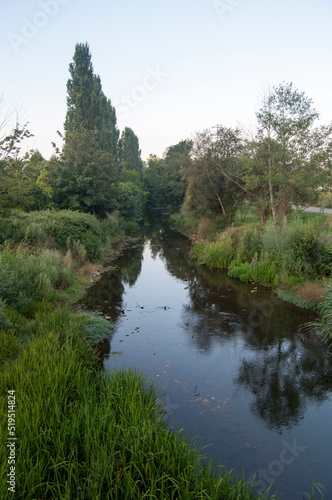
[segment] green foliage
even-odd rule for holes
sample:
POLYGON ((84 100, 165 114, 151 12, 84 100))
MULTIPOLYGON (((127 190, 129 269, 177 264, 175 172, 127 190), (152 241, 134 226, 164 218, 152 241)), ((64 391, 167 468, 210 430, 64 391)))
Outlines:
POLYGON ((113 326, 110 322, 103 318, 99 317, 89 316, 87 314, 86 322, 81 330, 84 337, 89 343, 94 344, 102 342, 104 340, 109 338, 113 330, 113 326))
MULTIPOLYGON (((318 197, 318 187, 331 185, 331 151, 332 125, 314 127, 318 114, 312 106, 312 101, 292 85, 285 83, 273 87, 269 93, 264 96, 259 110, 256 114, 258 122, 258 131, 254 140, 248 140, 240 130, 229 128, 219 125, 216 130, 197 133, 189 158, 182 170, 183 177, 188 183, 185 195, 184 208, 198 215, 211 217, 221 212, 229 225, 234 219, 234 214, 238 206, 252 204, 260 217, 263 226, 271 216, 276 225, 282 225, 287 219, 293 204, 303 205, 314 203, 318 197)), ((159 177, 160 186, 164 187, 163 166, 160 159, 152 158, 151 163, 159 177)))
POLYGON ((228 224, 232 221, 238 204, 242 201, 244 192, 231 180, 231 175, 238 176, 240 168, 240 160, 243 148, 243 143, 239 129, 228 129, 224 127, 219 127, 217 133, 217 138, 211 131, 205 131, 197 134, 192 148, 190 160, 183 170, 184 177, 188 183, 184 203, 184 208, 193 212, 200 216, 209 216, 222 215, 228 224))
MULTIPOLYGON (((11 361, 17 357, 19 350, 19 341, 17 337, 14 332, 9 329, 1 329, 1 323, 0 326, 0 369, 5 362, 11 361)), ((0 311, 0 323, 1 321, 1 309, 0 311)))
POLYGON ((34 301, 47 300, 55 300, 57 296, 56 291, 60 289, 66 289, 75 282, 75 277, 70 268, 65 268, 63 264, 63 257, 57 253, 49 250, 42 250, 30 255, 28 248, 21 247, 17 249, 15 253, 5 248, 0 254, 0 299, 13 308, 22 313, 27 313, 34 301))
POLYGON ((252 269, 251 265, 247 262, 243 262, 233 261, 230 265, 228 272, 228 276, 235 278, 239 278, 242 281, 248 283, 248 282, 252 281, 252 269))
POLYGON ((94 74, 90 51, 87 43, 83 44, 76 44, 72 63, 70 63, 69 68, 71 78, 67 81, 67 112, 64 126, 66 134, 66 143, 69 136, 77 132, 80 133, 84 131, 96 131, 96 137, 95 135, 97 149, 110 153, 113 160, 117 160, 117 145, 119 133, 116 127, 116 117, 115 110, 110 101, 102 91, 100 77, 94 74))
POLYGON ((148 161, 148 166, 144 171, 144 183, 148 192, 148 205, 153 206, 160 206, 171 205, 175 207, 182 205, 185 195, 188 183, 184 177, 184 171, 190 161, 190 153, 192 146, 192 141, 180 141, 182 142, 168 148, 165 152, 163 158, 159 158, 155 155, 151 155, 148 161))
POLYGON ((123 132, 119 141, 119 156, 120 166, 122 170, 127 171, 133 171, 138 173, 141 178, 143 169, 143 163, 141 159, 141 152, 139 148, 139 142, 137 137, 134 133, 133 130, 126 126, 123 132))
POLYGON ((332 285, 330 281, 326 287, 322 302, 319 307, 320 317, 320 322, 314 325, 314 326, 318 328, 323 338, 330 348, 332 348, 332 285))
POLYGON ((31 244, 42 244, 53 247, 65 253, 68 248, 72 249, 74 256, 77 257, 79 262, 83 262, 86 257, 93 261, 99 260, 102 256, 109 243, 109 239, 118 229, 118 224, 113 217, 109 217, 101 222, 91 214, 86 214, 75 211, 64 210, 62 211, 50 211, 34 212, 27 214, 17 211, 13 212, 11 216, 6 218, 0 218, 0 244, 8 240, 18 243, 22 241, 31 244))
POLYGON ((119 173, 118 156, 118 141, 119 133, 116 127, 116 115, 110 101, 103 93, 99 76, 94 75, 88 44, 76 44, 73 61, 69 67, 71 77, 67 83, 67 113, 64 126, 65 130, 65 144, 62 152, 58 158, 49 163, 48 169, 52 171, 44 172, 40 182, 44 191, 48 189, 51 194, 55 206, 61 209, 69 209, 96 214, 103 217, 115 207, 115 184, 118 180, 119 173))
MULTIPOLYGON (((12 327, 12 323, 10 319, 6 316, 5 302, 0 297, 0 330, 6 330, 11 328, 12 327)), ((1 288, 0 290, 1 292, 1 288)))
POLYGON ((234 255, 234 250, 231 237, 228 233, 224 233, 216 242, 209 242, 207 243, 199 242, 194 245, 193 251, 193 255, 198 259, 198 263, 202 265, 203 264, 213 268, 227 269, 229 266, 234 255))
POLYGON ((140 230, 140 227, 138 223, 134 221, 128 221, 124 223, 123 228, 126 234, 131 235, 135 235, 139 234, 140 230))
POLYGON ((294 290, 287 289, 283 289, 279 288, 277 292, 278 297, 282 299, 283 301, 291 303, 295 305, 300 308, 305 309, 311 310, 315 307, 313 303, 309 301, 307 301, 298 296, 294 290))
POLYGON ((61 158, 53 164, 54 171, 53 176, 49 177, 49 184, 52 190, 54 203, 58 208, 76 210, 96 214, 102 218, 115 207, 115 184, 119 175, 117 163, 110 152, 101 149, 97 132, 93 130, 83 130, 67 133, 66 141, 61 158))
POLYGON ((120 214, 125 220, 129 221, 133 221, 138 223, 143 220, 144 198, 142 190, 137 186, 131 182, 123 182, 119 184, 117 193, 118 209, 120 214))
POLYGON ((244 186, 250 194, 250 198, 260 210, 263 220, 265 213, 271 213, 276 224, 281 224, 288 214, 293 203, 302 205, 314 202, 317 197, 317 187, 325 183, 330 175, 330 156, 331 126, 313 127, 315 121, 319 116, 317 112, 312 106, 312 101, 303 92, 299 92, 292 83, 284 83, 273 87, 271 91, 263 97, 261 108, 257 113, 258 125, 258 133, 255 141, 250 143, 246 161, 244 165, 244 186))
POLYGON ((318 202, 319 206, 321 206, 327 208, 332 208, 332 191, 329 189, 327 189, 320 194, 318 202))
POLYGON ((218 235, 214 242, 198 241, 193 248, 192 255, 200 263, 212 267, 228 269, 229 276, 238 278, 246 282, 258 282, 268 286, 294 286, 306 280, 313 280, 322 276, 330 276, 332 271, 332 254, 331 237, 324 214, 314 218, 294 217, 287 227, 279 227, 268 223, 264 228, 255 224, 250 224, 237 228, 231 228, 218 235))

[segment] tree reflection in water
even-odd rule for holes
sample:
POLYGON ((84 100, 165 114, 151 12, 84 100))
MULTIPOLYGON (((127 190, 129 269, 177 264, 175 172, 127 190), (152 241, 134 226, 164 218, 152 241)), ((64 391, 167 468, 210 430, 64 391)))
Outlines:
MULTIPOLYGON (((250 408, 253 414, 263 420, 268 428, 279 432, 298 424, 305 413, 308 401, 319 403, 325 401, 331 392, 332 382, 332 363, 325 346, 312 335, 296 333, 299 325, 312 319, 312 314, 278 300, 270 290, 263 287, 254 287, 230 278, 223 272, 197 267, 188 257, 189 243, 180 235, 169 230, 167 223, 161 225, 159 218, 157 225, 152 224, 147 228, 146 237, 150 242, 152 259, 161 258, 168 272, 176 278, 187 284, 190 301, 182 307, 181 327, 187 334, 190 342, 197 351, 206 353, 236 339, 242 343, 242 361, 234 383, 252 393, 253 399, 250 408)), ((117 261, 115 270, 104 274, 101 280, 89 292, 86 304, 111 317, 114 323, 122 313, 124 285, 133 286, 141 273, 143 246, 139 245, 117 261)), ((104 346, 104 355, 108 356, 111 348, 104 346)))

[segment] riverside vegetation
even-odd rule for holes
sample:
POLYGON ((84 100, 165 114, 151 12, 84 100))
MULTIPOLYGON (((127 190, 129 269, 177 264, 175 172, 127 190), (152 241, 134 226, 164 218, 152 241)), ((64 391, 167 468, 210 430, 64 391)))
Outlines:
POLYGON ((70 307, 82 294, 83 286, 88 284, 90 275, 109 250, 111 241, 121 235, 117 220, 109 218, 101 222, 91 215, 68 211, 27 213, 15 212, 8 218, 0 218, 1 245, 0 287, 1 417, 1 471, 0 498, 32 499, 37 498, 89 499, 126 498, 236 498, 241 499, 268 498, 268 494, 255 494, 243 478, 237 479, 223 469, 215 472, 210 465, 203 462, 201 453, 178 432, 171 432, 163 418, 163 404, 152 385, 140 374, 130 370, 106 374, 100 368, 94 345, 111 334, 112 325, 103 318, 72 311, 70 307), (14 390, 16 395, 16 482, 14 495, 8 491, 7 436, 7 393, 14 390))
POLYGON ((218 126, 217 134, 207 131, 197 134, 195 140, 184 140, 168 148, 162 159, 152 155, 145 166, 141 159, 138 137, 126 126, 121 135, 117 127, 116 111, 102 90, 100 77, 94 73, 88 44, 76 44, 67 85, 67 107, 62 148, 55 147, 54 154, 47 162, 37 150, 21 154, 21 143, 32 136, 26 125, 17 118, 11 131, 7 130, 11 116, 2 116, 3 103, 0 97, 0 301, 1 471, 0 498, 13 498, 7 483, 8 466, 7 441, 8 420, 7 393, 14 390, 16 395, 15 498, 29 499, 44 498, 79 499, 136 498, 265 499, 270 493, 259 494, 242 478, 236 478, 222 468, 217 472, 202 460, 202 454, 180 434, 169 430, 162 416, 163 406, 154 389, 142 375, 131 371, 104 374, 93 346, 111 335, 112 325, 105 319, 72 310, 109 251, 113 241, 123 235, 123 229, 132 234, 138 231, 145 205, 184 207, 176 222, 184 228, 191 227, 201 238, 192 251, 201 264, 227 268, 231 276, 278 287, 284 299, 295 291, 304 304, 318 301, 322 290, 321 283, 327 284, 322 309, 322 334, 329 338, 332 329, 330 272, 331 266, 330 234, 323 216, 316 223, 299 218, 286 222, 292 203, 312 203, 321 185, 325 202, 330 202, 330 159, 332 126, 312 128, 318 115, 307 98, 287 83, 277 87, 266 97, 257 116, 259 124, 257 136, 249 141, 240 131, 218 126), (263 227, 256 222, 236 228, 236 214, 246 201, 254 206, 263 227))
POLYGON ((220 221, 216 219, 212 220, 206 217, 198 218, 184 211, 171 217, 179 230, 194 240, 192 255, 200 265, 206 265, 212 268, 225 269, 230 277, 238 278, 242 281, 271 286, 283 300, 291 302, 300 307, 315 310, 320 313, 321 322, 313 325, 320 331, 324 340, 330 345, 332 344, 332 320, 331 316, 332 300, 331 292, 332 288, 332 234, 327 214, 313 214, 294 211, 286 226, 277 226, 271 221, 264 226, 260 223, 258 215, 251 209, 247 213, 248 220, 242 219, 239 211, 233 224, 225 229, 220 229, 220 221))

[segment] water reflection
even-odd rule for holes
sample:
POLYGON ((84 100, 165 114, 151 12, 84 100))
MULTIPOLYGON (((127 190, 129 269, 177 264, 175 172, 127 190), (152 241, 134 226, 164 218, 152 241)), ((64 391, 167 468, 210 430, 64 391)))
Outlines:
POLYGON ((308 401, 320 403, 327 399, 332 387, 332 368, 331 359, 328 355, 325 348, 309 338, 297 336, 291 341, 279 338, 275 345, 271 346, 253 360, 243 359, 236 382, 252 392, 254 399, 251 405, 251 410, 253 414, 263 419, 268 428, 281 432, 285 429, 299 423, 305 413, 308 401))
MULTIPOLYGON (((195 267, 188 254, 189 243, 177 233, 170 231, 168 227, 151 225, 147 230, 144 253, 142 243, 112 264, 116 268, 104 274, 101 280, 90 289, 87 300, 89 306, 112 319, 116 326, 117 337, 113 342, 112 357, 109 343, 103 345, 103 352, 109 369, 119 366, 147 367, 170 399, 174 415, 183 427, 190 429, 193 437, 199 434, 213 441, 213 451, 229 467, 246 467, 249 475, 278 457, 285 436, 291 441, 296 437, 308 450, 306 467, 310 477, 312 456, 317 462, 329 451, 328 444, 320 445, 321 440, 327 443, 331 421, 331 405, 327 401, 331 394, 332 384, 332 363, 325 347, 313 335, 297 333, 299 325, 312 319, 313 314, 281 301, 268 289, 245 284, 230 278, 223 272, 195 267), (319 417, 317 407, 325 407, 319 417)), ((298 477, 302 476, 303 464, 299 460, 296 464, 298 477)), ((285 474, 292 483, 294 472, 290 471, 285 474)), ((317 468, 324 468, 323 457, 317 468)))
POLYGON ((300 324, 311 319, 311 313, 300 310, 277 299, 266 289, 259 290, 230 280, 226 275, 210 278, 209 272, 205 270, 203 280, 199 274, 196 280, 190 282, 190 304, 183 307, 183 327, 190 337, 192 342, 199 351, 209 352, 215 348, 216 344, 233 341, 235 337, 243 342, 243 358, 234 382, 251 392, 254 397, 250 407, 253 414, 263 420, 268 428, 280 432, 298 423, 306 411, 307 399, 320 403, 328 398, 332 387, 332 361, 325 347, 311 334, 298 334, 297 329, 300 324), (221 286, 207 285, 206 280, 215 283, 217 278, 221 286), (252 290, 255 294, 255 298, 251 295, 252 290))

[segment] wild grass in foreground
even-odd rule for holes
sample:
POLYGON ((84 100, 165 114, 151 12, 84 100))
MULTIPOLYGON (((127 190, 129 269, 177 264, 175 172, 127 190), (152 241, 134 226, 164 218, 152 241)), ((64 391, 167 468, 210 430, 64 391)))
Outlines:
POLYGON ((79 323, 70 321, 70 316, 62 315, 62 323, 51 328, 44 317, 44 326, 19 354, 15 362, 6 362, 0 376, 1 400, 0 441, 1 471, 0 498, 31 499, 115 499, 158 498, 243 499, 267 498, 267 494, 254 494, 243 480, 234 480, 226 470, 215 475, 210 466, 203 466, 199 452, 192 449, 189 442, 179 432, 173 433, 167 427, 162 415, 162 404, 152 385, 139 374, 132 371, 120 371, 110 375, 97 370, 97 360, 88 344, 82 339, 79 323), (15 494, 8 492, 6 478, 8 472, 7 453, 7 393, 14 389, 16 397, 16 487, 15 494))

